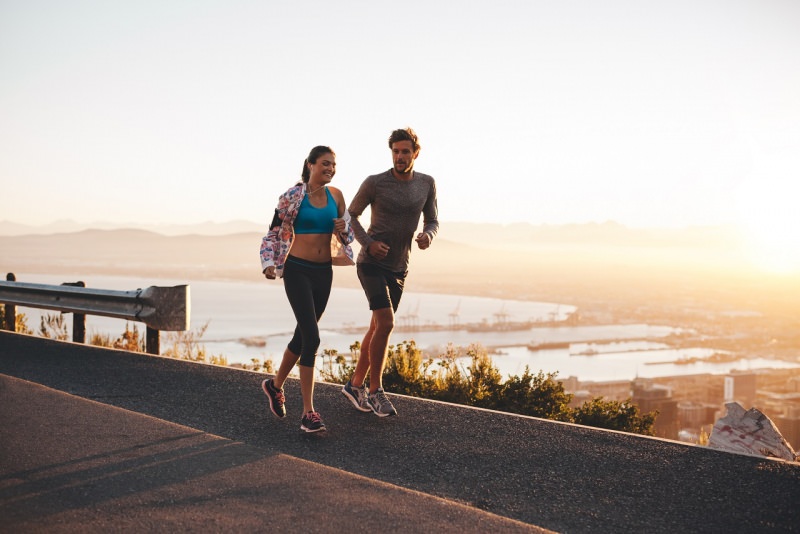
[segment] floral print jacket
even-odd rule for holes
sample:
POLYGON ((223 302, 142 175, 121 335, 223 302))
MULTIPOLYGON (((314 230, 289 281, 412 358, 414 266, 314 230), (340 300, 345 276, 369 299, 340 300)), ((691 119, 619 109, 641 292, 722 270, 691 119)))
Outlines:
MULTIPOLYGON (((267 267, 275 265, 276 269, 276 277, 282 278, 286 258, 290 250, 294 237, 293 223, 306 192, 306 183, 299 183, 288 190, 280 196, 275 213, 276 219, 280 221, 281 225, 274 224, 262 239, 260 254, 262 273, 267 267)), ((354 240, 354 233, 351 226, 349 213, 345 210, 343 215, 346 225, 345 231, 338 234, 333 234, 331 241, 331 256, 333 265, 354 265, 352 249, 350 245, 354 240)))

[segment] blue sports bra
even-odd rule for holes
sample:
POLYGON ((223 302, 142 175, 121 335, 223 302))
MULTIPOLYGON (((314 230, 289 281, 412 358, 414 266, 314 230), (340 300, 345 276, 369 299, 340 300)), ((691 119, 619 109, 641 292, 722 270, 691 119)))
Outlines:
POLYGON ((325 207, 317 208, 311 204, 307 195, 303 199, 294 221, 294 230, 295 234, 317 234, 332 233, 334 226, 333 219, 338 217, 338 210, 337 205, 332 195, 326 186, 327 203, 325 207))

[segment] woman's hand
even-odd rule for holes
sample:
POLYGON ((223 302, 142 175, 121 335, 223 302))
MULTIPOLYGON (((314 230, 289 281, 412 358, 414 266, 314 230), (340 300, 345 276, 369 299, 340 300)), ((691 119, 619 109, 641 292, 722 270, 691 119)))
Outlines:
POLYGON ((344 219, 342 218, 335 218, 333 219, 334 225, 334 233, 340 233, 345 232, 346 228, 346 223, 344 219))
POLYGON ((268 266, 263 272, 263 273, 267 279, 276 279, 275 266, 268 266))

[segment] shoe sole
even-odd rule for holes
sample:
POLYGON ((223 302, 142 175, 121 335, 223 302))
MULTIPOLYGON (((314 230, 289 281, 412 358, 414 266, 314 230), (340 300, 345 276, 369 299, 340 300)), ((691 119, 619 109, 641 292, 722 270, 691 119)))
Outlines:
POLYGON ((341 389, 342 393, 345 397, 349 399, 355 408, 360 411, 366 413, 374 410, 370 409, 372 408, 366 409, 368 408, 362 408, 359 404, 356 398, 352 395, 344 388, 341 389))
POLYGON ((371 404, 370 403, 371 410, 375 415, 379 417, 383 417, 396 416, 397 414, 396 409, 391 413, 381 413, 377 411, 373 408, 371 404))
POLYGON ((323 426, 317 429, 312 429, 308 428, 301 424, 300 429, 305 432, 308 433, 313 433, 318 432, 325 431, 327 430, 325 426, 323 426))
POLYGON ((281 419, 285 418, 285 414, 281 415, 274 409, 272 399, 267 389, 267 385, 268 379, 262 382, 262 389, 267 397, 269 405, 270 410, 277 418, 281 419))

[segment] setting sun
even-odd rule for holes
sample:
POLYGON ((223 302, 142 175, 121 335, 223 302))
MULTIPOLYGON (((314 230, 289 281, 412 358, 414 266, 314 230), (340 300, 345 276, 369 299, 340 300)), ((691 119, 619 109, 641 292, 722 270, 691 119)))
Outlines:
POLYGON ((747 240, 749 254, 754 264, 765 271, 777 274, 789 274, 800 273, 800 246, 797 241, 799 237, 795 231, 791 236, 788 231, 784 233, 777 230, 778 226, 772 226, 764 225, 745 228, 745 236, 747 240))
POLYGON ((747 246, 747 253, 754 265, 765 271, 777 274, 789 274, 800 273, 800 217, 797 213, 796 200, 790 178, 792 165, 785 159, 775 158, 767 164, 760 165, 760 169, 752 174, 747 182, 742 185, 739 192, 739 224, 747 246))

